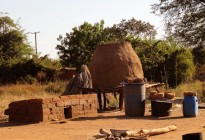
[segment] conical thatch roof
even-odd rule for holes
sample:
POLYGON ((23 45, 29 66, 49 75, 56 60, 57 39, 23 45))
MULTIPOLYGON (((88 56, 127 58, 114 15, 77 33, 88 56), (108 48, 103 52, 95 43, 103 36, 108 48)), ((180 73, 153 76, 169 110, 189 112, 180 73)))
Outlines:
POLYGON ((93 82, 93 87, 96 88, 106 88, 113 87, 124 81, 126 77, 137 78, 144 78, 141 62, 131 45, 131 43, 127 42, 124 42, 120 43, 102 45, 98 46, 94 52, 94 54, 92 58, 90 66, 90 70, 93 82))

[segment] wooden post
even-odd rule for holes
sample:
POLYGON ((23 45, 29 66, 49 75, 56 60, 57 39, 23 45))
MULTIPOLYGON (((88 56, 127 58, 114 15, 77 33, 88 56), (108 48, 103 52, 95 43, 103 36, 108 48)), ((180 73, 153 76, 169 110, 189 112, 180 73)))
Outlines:
POLYGON ((124 94, 123 88, 119 93, 119 109, 122 110, 123 108, 124 94))
POLYGON ((99 107, 99 110, 102 110, 102 105, 101 92, 99 91, 97 91, 97 95, 99 107))
POLYGON ((106 94, 107 93, 103 92, 103 98, 104 104, 103 105, 103 109, 106 109, 106 94))

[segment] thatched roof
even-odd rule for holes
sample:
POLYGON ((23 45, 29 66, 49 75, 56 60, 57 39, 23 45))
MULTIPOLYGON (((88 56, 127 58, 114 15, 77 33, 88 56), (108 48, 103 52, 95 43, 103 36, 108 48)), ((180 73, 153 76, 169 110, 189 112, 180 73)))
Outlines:
POLYGON ((127 42, 123 42, 121 43, 110 44, 102 45, 98 46, 94 52, 94 54, 91 60, 90 69, 91 74, 94 88, 108 88, 113 87, 124 81, 126 77, 137 78, 144 78, 141 62, 137 55, 133 49, 131 43, 127 42))

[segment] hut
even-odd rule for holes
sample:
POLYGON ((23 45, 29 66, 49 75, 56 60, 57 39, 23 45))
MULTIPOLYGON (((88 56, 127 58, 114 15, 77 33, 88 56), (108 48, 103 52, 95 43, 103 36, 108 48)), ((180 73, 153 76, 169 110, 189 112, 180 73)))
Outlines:
MULTIPOLYGON (((90 65, 90 70, 92 78, 93 88, 96 89, 108 89, 116 87, 128 77, 132 79, 143 79, 144 77, 141 62, 135 51, 133 49, 131 43, 127 42, 122 42, 118 43, 108 44, 99 45, 94 52, 90 65)), ((122 109, 123 103, 123 95, 122 90, 117 90, 122 92, 120 92, 120 97, 119 108, 122 109)), ((102 107, 101 94, 99 91, 98 96, 99 106, 100 110, 102 107)), ((104 110, 106 107, 105 94, 106 90, 103 90, 104 100, 104 110)))

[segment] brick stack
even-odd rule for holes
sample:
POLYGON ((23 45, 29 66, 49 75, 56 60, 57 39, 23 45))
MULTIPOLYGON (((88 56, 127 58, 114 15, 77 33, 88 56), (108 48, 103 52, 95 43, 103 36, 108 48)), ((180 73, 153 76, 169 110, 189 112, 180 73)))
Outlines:
POLYGON ((59 120, 67 118, 74 118, 84 116, 88 116, 92 115, 97 114, 97 98, 96 94, 85 94, 83 95, 75 95, 61 96, 52 98, 40 99, 34 99, 19 101, 13 102, 9 104, 9 121, 12 122, 27 122, 25 123, 32 122, 48 121, 55 120, 59 120))

